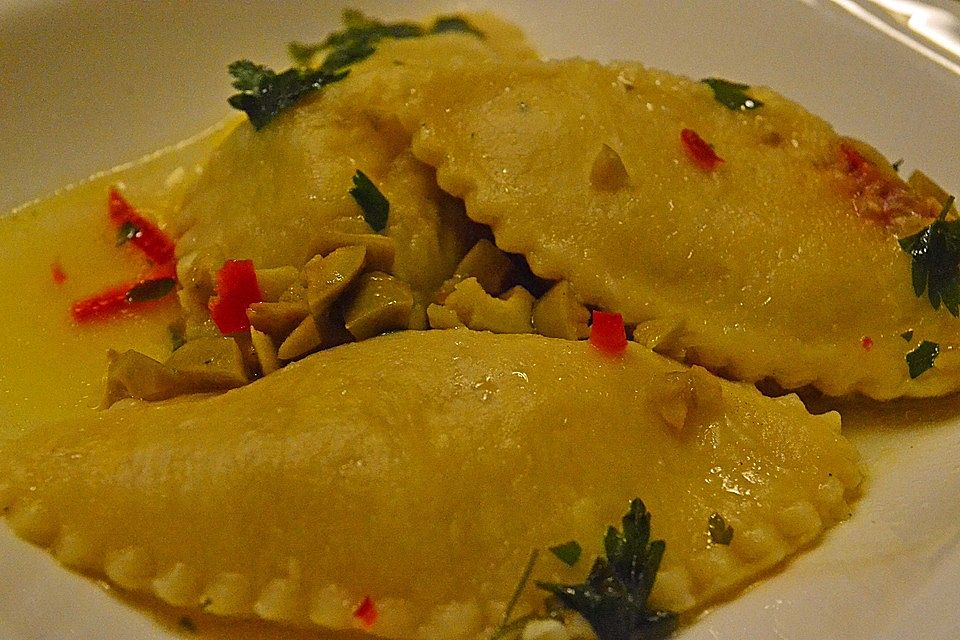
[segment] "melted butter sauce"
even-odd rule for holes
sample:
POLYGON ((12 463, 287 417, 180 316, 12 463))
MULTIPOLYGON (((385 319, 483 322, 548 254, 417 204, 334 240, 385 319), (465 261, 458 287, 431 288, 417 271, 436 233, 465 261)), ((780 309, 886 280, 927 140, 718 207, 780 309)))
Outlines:
POLYGON ((146 215, 162 221, 180 199, 190 177, 228 129, 222 125, 174 147, 63 190, 46 199, 31 203, 0 219, 0 243, 4 262, 0 275, 0 316, 5 320, 0 342, 4 365, 0 369, 0 438, 15 437, 34 425, 95 409, 101 401, 107 349, 135 349, 162 359, 171 349, 168 327, 179 311, 173 296, 144 312, 77 327, 69 316, 72 303, 109 287, 137 278, 149 265, 134 248, 116 246, 116 233, 107 216, 107 196, 110 186, 122 185, 129 200, 146 215), (61 267, 64 277, 59 284, 53 270, 61 267))

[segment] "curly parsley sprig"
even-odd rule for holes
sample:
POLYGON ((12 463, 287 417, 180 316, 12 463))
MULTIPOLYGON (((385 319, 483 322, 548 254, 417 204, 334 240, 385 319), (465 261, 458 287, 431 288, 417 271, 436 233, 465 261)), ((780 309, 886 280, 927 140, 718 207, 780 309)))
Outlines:
POLYGON ((673 612, 650 609, 647 604, 665 549, 665 543, 661 540, 650 541, 650 514, 640 499, 633 499, 627 514, 622 519, 622 531, 610 526, 604 539, 605 557, 596 558, 585 583, 568 585, 537 581, 537 586, 555 596, 563 606, 578 612, 589 622, 601 640, 654 640, 668 637, 676 629, 677 617, 673 612))
POLYGON ((936 220, 918 233, 900 240, 901 249, 911 256, 912 284, 917 297, 922 296, 925 291, 932 307, 935 311, 943 304, 954 317, 960 316, 960 219, 946 220, 947 215, 953 207, 954 197, 949 196, 936 220))

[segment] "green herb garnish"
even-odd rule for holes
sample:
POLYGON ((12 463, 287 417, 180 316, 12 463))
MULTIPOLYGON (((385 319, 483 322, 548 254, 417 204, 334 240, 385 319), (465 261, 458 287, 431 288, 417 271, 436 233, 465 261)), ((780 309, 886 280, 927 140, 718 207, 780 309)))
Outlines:
POLYGON ((389 211, 389 202, 372 181, 362 171, 357 170, 353 178, 354 187, 348 192, 362 209, 365 221, 377 232, 381 232, 386 227, 389 211))
POLYGON ((441 16, 436 19, 431 27, 430 32, 434 34, 455 32, 469 34, 481 39, 485 38, 484 34, 473 26, 466 20, 460 16, 453 15, 449 16, 441 16))
POLYGON ((146 280, 137 284, 127 291, 125 298, 126 302, 131 303, 141 303, 160 299, 166 296, 172 292, 176 284, 176 280, 172 278, 157 278, 159 279, 146 280))
POLYGON ((124 221, 117 231, 116 246, 121 246, 132 240, 141 234, 141 230, 135 223, 128 221, 124 221))
POLYGON ((288 45, 288 53, 296 64, 305 67, 309 66, 316 55, 324 51, 329 51, 320 66, 323 71, 334 72, 367 58, 374 52, 378 42, 384 38, 406 39, 451 32, 468 33, 483 39, 483 34, 463 18, 455 15, 438 17, 430 28, 426 29, 418 24, 410 22, 402 22, 386 23, 366 16, 359 11, 347 9, 341 14, 345 29, 330 34, 324 41, 314 44, 293 42, 288 45))
POLYGON ((535 618, 534 614, 529 614, 521 617, 515 620, 511 621, 512 614, 529 580, 539 556, 539 549, 534 549, 531 553, 519 580, 504 611, 504 615, 500 624, 495 633, 491 636, 490 640, 500 640, 509 634, 514 632, 519 633, 526 622, 535 618))
POLYGON ((910 342, 911 342, 914 334, 913 330, 909 330, 900 334, 900 335, 903 339, 909 343, 910 342))
POLYGON ((299 68, 291 68, 279 74, 267 67, 256 64, 248 60, 239 60, 229 65, 229 72, 234 78, 232 85, 239 92, 228 99, 229 104, 236 109, 244 111, 255 129, 260 130, 270 122, 281 112, 298 101, 305 95, 323 86, 342 79, 346 76, 346 72, 330 73, 324 70, 307 70, 299 68))
POLYGON ((701 81, 713 90, 715 100, 731 110, 738 111, 751 110, 763 106, 763 102, 750 97, 745 91, 750 88, 749 85, 732 82, 717 78, 708 78, 701 81))
POLYGON ((725 520, 721 514, 714 512, 708 517, 708 532, 711 543, 722 545, 729 545, 732 541, 734 533, 733 529, 725 520))
POLYGON ((901 158, 890 164, 892 168, 895 172, 899 173, 901 167, 905 159, 901 158))
POLYGON ((483 37, 482 33, 458 16, 438 17, 428 30, 412 22, 385 23, 368 17, 356 10, 344 10, 342 17, 345 28, 331 34, 322 42, 315 44, 292 42, 288 45, 288 52, 296 66, 280 73, 247 60, 240 60, 230 64, 229 71, 234 78, 233 86, 240 92, 227 99, 231 106, 246 113, 256 130, 262 129, 281 112, 294 104, 306 94, 346 77, 349 66, 367 58, 374 52, 379 41, 386 38, 403 39, 456 31, 483 37), (319 53, 328 52, 319 67, 311 68, 312 59, 319 53))
POLYGON ((939 354, 940 349, 939 344, 924 340, 913 350, 906 355, 910 378, 914 379, 918 377, 926 371, 933 367, 935 360, 939 354))
POLYGON ((942 303, 954 317, 960 315, 960 220, 947 221, 946 217, 955 202, 952 195, 946 201, 936 220, 918 233, 900 240, 900 247, 912 257, 912 283, 915 294, 919 297, 926 291, 933 309, 937 310, 942 303))
POLYGON ((572 540, 565 543, 548 548, 554 556, 569 566, 574 566, 578 561, 582 553, 582 547, 577 541, 572 540))
POLYGON ((647 604, 665 548, 663 540, 650 541, 650 515, 640 499, 634 499, 627 514, 622 519, 622 531, 610 526, 604 539, 605 557, 597 558, 585 582, 581 584, 567 585, 543 582, 536 582, 538 587, 554 595, 564 606, 580 613, 591 625, 601 640, 647 640, 664 638, 670 635, 677 625, 676 613, 649 609, 647 604))

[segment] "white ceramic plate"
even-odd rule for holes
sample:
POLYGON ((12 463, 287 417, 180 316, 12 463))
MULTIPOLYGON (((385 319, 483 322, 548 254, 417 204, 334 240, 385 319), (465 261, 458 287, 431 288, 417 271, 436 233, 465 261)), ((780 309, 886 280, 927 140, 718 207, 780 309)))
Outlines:
MULTIPOLYGON (((959 123, 960 77, 949 37, 936 44, 911 30, 943 33, 960 12, 957 2, 940 0, 927 15, 921 2, 828 0, 638 2, 518 2, 355 2, 351 5, 384 17, 425 15, 440 10, 489 6, 522 24, 546 55, 640 59, 650 65, 697 77, 720 76, 774 87, 830 120, 839 131, 871 141, 891 158, 905 158, 905 168, 922 167, 949 190, 960 192, 959 123)), ((68 2, 0 0, 0 210, 180 139, 221 118, 230 89, 224 66, 240 56, 283 65, 283 44, 292 39, 317 39, 337 24, 340 3, 186 0, 68 2)), ((867 493, 851 519, 831 532, 817 548, 731 602, 720 606, 677 636, 685 640, 740 640, 746 638, 888 640, 903 638, 955 640, 960 634, 960 400, 888 405, 883 410, 844 407, 847 433, 858 443, 872 472, 867 493)), ((91 582, 61 570, 41 552, 18 541, 0 527, 0 640, 136 640, 175 637, 111 598, 91 582)))

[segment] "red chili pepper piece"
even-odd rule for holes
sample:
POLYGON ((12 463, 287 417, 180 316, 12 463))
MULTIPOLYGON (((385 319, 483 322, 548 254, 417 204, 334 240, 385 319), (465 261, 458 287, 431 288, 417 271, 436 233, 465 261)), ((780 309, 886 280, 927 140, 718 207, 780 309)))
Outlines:
POLYGON ((625 327, 621 314, 599 311, 593 311, 592 316, 591 330, 589 341, 593 346, 602 352, 612 355, 618 355, 624 352, 627 346, 627 341, 625 327))
POLYGON ((367 595, 353 613, 353 617, 359 621, 365 628, 371 628, 376 622, 379 615, 374 601, 367 595))
POLYGON ((871 168, 872 166, 861 153, 851 146, 845 143, 841 143, 840 149, 847 162, 847 169, 849 173, 861 173, 865 170, 871 168))
POLYGON ((172 261, 174 257, 175 245, 168 235, 153 223, 142 216, 136 210, 120 193, 116 188, 111 188, 109 196, 109 215, 112 222, 118 229, 125 224, 130 224, 137 228, 137 233, 128 241, 144 253, 146 257, 156 264, 163 264, 172 261))
POLYGON ((866 351, 870 351, 875 343, 872 338, 868 336, 864 336, 861 341, 862 348, 866 351))
POLYGON ((115 315, 128 306, 126 296, 132 284, 125 284, 111 288, 89 297, 75 302, 71 308, 71 313, 75 321, 79 323, 105 318, 115 315))
POLYGON ((62 285, 67 279, 67 274, 58 260, 51 265, 51 275, 53 282, 57 285, 62 285))
POLYGON ((725 161, 717 155, 713 148, 694 131, 690 129, 683 129, 681 132, 681 140, 689 158, 701 169, 705 171, 712 171, 725 161))
MULTIPOLYGON (((75 302, 71 307, 71 314, 75 322, 82 323, 106 319, 117 315, 130 308, 135 307, 139 308, 157 302, 160 298, 137 300, 130 300, 130 292, 155 283, 159 284, 165 280, 172 280, 172 278, 156 277, 149 277, 141 280, 111 287, 94 295, 75 302)), ((163 298, 167 297, 174 287, 170 286, 168 291, 164 292, 163 298)))
POLYGON ((247 331, 251 326, 245 310, 252 304, 263 301, 263 295, 258 283, 252 260, 228 260, 218 272, 216 278, 216 296, 209 304, 212 319, 223 335, 228 335, 247 331))

